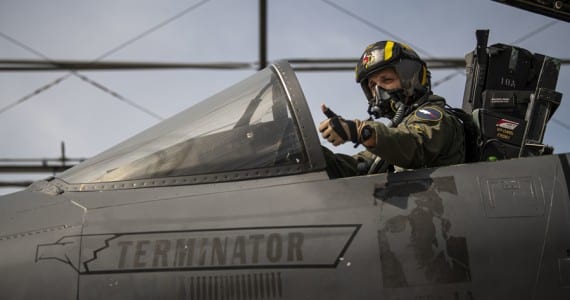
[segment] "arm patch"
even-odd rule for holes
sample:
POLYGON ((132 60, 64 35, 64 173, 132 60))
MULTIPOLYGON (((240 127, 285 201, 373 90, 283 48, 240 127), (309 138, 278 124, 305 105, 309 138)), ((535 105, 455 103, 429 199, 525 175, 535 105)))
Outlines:
POLYGON ((422 120, 431 121, 439 121, 442 119, 443 115, 442 111, 438 109, 431 107, 422 107, 424 108, 420 108, 415 111, 415 115, 418 119, 422 120))

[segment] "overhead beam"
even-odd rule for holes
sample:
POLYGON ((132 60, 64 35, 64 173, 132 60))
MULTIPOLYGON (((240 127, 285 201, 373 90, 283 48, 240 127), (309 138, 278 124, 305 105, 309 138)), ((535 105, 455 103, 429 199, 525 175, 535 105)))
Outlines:
POLYGON ((28 165, 26 166, 19 165, 0 165, 0 173, 59 173, 64 171, 74 166, 73 165, 57 166, 28 165))
POLYGON ((167 69, 210 69, 217 70, 240 69, 253 69, 254 63, 226 62, 205 63, 151 62, 126 62, 122 61, 108 62, 99 62, 72 60, 55 60, 49 61, 41 60, 5 59, 0 61, 0 71, 82 71, 90 70, 94 71, 101 70, 144 70, 167 69))
MULTIPOLYGON (((40 60, 13 60, 5 59, 0 61, 0 72, 17 71, 92 71, 115 70, 146 70, 169 69, 189 69, 212 70, 232 70, 259 69, 263 64, 240 62, 195 63, 170 63, 148 62, 122 62, 118 61, 114 62, 96 62, 61 60, 48 62, 40 60)), ((353 71, 358 60, 354 58, 338 58, 322 59, 300 58, 290 58, 285 60, 289 62, 295 71, 353 71)), ((425 59, 429 69, 456 69, 465 67, 465 62, 463 58, 438 58, 438 59, 425 59)), ((562 65, 570 64, 570 59, 560 59, 562 65)))
POLYGON ((17 187, 26 187, 30 186, 33 182, 34 181, 0 181, 0 188, 17 187))
POLYGON ((4 158, 0 159, 0 173, 48 173, 53 174, 62 172, 85 160, 84 158, 69 158, 65 156, 64 146, 62 143, 62 156, 59 158, 29 158, 25 159, 21 158, 4 158))

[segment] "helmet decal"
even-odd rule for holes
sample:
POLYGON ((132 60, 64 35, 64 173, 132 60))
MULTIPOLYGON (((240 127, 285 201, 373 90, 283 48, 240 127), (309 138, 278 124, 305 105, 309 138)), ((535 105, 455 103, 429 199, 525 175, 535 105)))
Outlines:
POLYGON ((375 60, 373 55, 372 52, 367 52, 369 53, 364 54, 364 56, 362 56, 362 62, 361 62, 364 67, 364 68, 368 69, 368 65, 373 64, 375 60))
POLYGON ((385 46, 384 49, 384 61, 387 61, 391 59, 392 58, 394 43, 393 41, 387 41, 385 46))
POLYGON ((424 86, 428 84, 428 72, 426 67, 424 66, 422 66, 422 73, 421 77, 422 77, 421 81, 421 85, 424 86))

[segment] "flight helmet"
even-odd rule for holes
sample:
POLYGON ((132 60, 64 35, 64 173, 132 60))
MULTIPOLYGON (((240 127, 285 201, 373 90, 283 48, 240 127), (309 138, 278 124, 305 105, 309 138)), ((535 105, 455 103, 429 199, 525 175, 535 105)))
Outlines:
POLYGON ((377 42, 368 46, 365 50, 357 64, 355 70, 357 83, 360 83, 366 97, 369 103, 369 113, 377 118, 383 116, 392 116, 400 105, 404 105, 409 106, 431 93, 430 78, 430 74, 425 63, 418 55, 415 51, 405 44, 389 40, 377 42), (387 68, 393 68, 396 73, 399 77, 402 88, 388 91, 377 87, 379 92, 373 93, 368 86, 368 80, 372 74, 387 68), (376 93, 376 97, 372 96, 376 93))

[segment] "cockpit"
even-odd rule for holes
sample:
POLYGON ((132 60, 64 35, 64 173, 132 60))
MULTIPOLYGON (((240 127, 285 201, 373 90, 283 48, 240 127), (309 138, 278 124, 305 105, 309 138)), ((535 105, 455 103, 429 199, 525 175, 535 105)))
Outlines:
POLYGON ((227 89, 160 123, 59 175, 59 186, 68 191, 88 191, 210 183, 279 176, 324 170, 325 165, 318 138, 310 112, 294 72, 287 63, 281 62, 272 65, 227 89))

